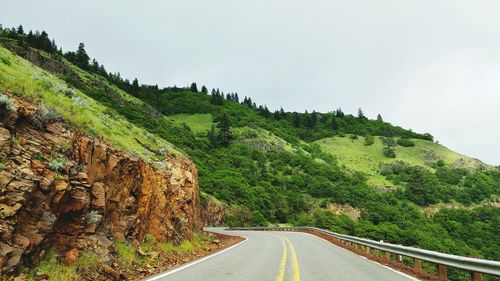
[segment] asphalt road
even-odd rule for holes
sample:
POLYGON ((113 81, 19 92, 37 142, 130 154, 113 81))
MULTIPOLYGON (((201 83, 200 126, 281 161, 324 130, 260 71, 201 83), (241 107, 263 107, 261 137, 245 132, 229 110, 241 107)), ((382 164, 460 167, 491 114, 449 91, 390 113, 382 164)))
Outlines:
POLYGON ((412 277, 400 273, 347 251, 313 235, 295 232, 269 232, 247 231, 224 231, 219 228, 206 228, 206 230, 245 237, 245 241, 232 247, 208 257, 200 259, 158 275, 146 280, 153 281, 159 280, 164 281, 237 281, 241 280, 258 281, 298 281, 303 280, 320 281, 324 280, 345 281, 364 280, 399 281, 418 280, 412 277))

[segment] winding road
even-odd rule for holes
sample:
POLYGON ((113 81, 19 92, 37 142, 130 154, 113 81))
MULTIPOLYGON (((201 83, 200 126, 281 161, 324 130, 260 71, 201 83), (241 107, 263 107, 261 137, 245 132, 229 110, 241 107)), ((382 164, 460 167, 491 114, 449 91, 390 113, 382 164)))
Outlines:
POLYGON ((339 281, 370 280, 393 281, 408 281, 417 279, 376 263, 337 246, 329 242, 310 234, 295 232, 226 231, 220 228, 206 228, 204 230, 245 237, 244 241, 224 250, 149 278, 148 281, 154 281, 158 280, 165 281, 237 281, 241 280, 258 281, 305 281, 309 280, 314 281, 330 280, 339 281))

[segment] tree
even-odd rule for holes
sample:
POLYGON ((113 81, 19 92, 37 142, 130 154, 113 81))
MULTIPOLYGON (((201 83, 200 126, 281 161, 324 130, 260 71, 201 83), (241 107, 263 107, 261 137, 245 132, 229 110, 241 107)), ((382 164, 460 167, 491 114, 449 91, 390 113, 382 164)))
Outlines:
POLYGON ((339 129, 339 125, 337 121, 337 118, 334 116, 332 116, 332 121, 331 126, 332 130, 336 130, 335 131, 339 129))
POLYGON ((215 126, 214 124, 208 134, 208 138, 210 142, 212 147, 225 147, 229 146, 230 142, 233 138, 229 116, 225 113, 215 118, 216 124, 215 126))
POLYGON ((205 94, 209 93, 208 92, 208 90, 204 84, 201 89, 201 92, 205 94))
POLYGON ((193 92, 197 93, 198 91, 197 84, 194 82, 193 82, 190 87, 190 90, 193 92))
POLYGON ((24 30, 22 25, 18 25, 20 26, 17 28, 17 33, 20 35, 24 35, 24 30))
POLYGON ((383 122, 382 116, 379 114, 377 116, 377 121, 382 122, 383 122))
POLYGON ((135 78, 132 83, 132 92, 135 96, 136 95, 139 93, 139 83, 137 78, 135 78))
POLYGON ((292 123, 295 128, 299 128, 301 125, 301 121, 300 116, 297 112, 293 112, 292 117, 292 123))
POLYGON ((89 64, 90 57, 88 56, 86 50, 85 52, 85 47, 84 43, 80 43, 78 49, 76 53, 76 63, 77 65, 82 67, 83 68, 87 68, 89 64))
POLYGON ((374 138, 371 134, 367 134, 365 137, 364 144, 366 146, 372 145, 374 142, 374 138))
POLYGON ((358 118, 361 119, 366 119, 366 118, 361 108, 358 108, 358 118))
POLYGON ((394 148, 395 148, 396 144, 396 143, 393 138, 383 137, 382 140, 383 146, 384 144, 383 153, 384 155, 389 158, 395 158, 396 156, 394 148))
POLYGON ((341 108, 337 108, 339 109, 335 110, 335 112, 334 112, 336 117, 340 118, 345 116, 345 114, 343 112, 341 108))

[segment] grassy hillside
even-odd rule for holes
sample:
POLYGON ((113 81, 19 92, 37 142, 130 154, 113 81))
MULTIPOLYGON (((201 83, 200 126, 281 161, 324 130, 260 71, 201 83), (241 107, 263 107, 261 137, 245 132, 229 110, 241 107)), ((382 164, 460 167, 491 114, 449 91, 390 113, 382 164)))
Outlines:
MULTIPOLYGON (((142 157, 148 161, 161 160, 162 156, 154 151, 164 151, 172 154, 183 155, 176 148, 167 141, 157 137, 141 128, 136 126, 121 116, 112 108, 107 107, 86 95, 76 88, 70 87, 67 83, 56 76, 35 66, 0 46, 0 92, 8 92, 39 104, 43 107, 54 112, 68 122, 90 135, 100 137, 119 148, 142 157)), ((130 99, 135 99, 136 106, 142 106, 142 102, 124 93, 130 99)))
POLYGON ((175 122, 179 124, 184 124, 188 126, 194 133, 201 135, 205 135, 211 128, 213 124, 213 118, 212 114, 208 113, 203 114, 182 114, 170 115, 169 118, 175 122))
POLYGON ((336 157, 340 165, 344 165, 348 168, 365 173, 368 177, 369 184, 375 186, 392 186, 394 184, 379 173, 382 164, 397 161, 404 161, 411 165, 417 165, 430 168, 432 164, 439 160, 443 160, 447 164, 455 167, 476 169, 487 165, 479 161, 453 151, 432 141, 413 139, 415 146, 411 147, 398 146, 395 150, 396 154, 396 158, 387 158, 383 153, 383 145, 380 137, 375 137, 373 145, 365 145, 365 139, 362 135, 356 139, 352 139, 349 134, 343 137, 336 136, 336 137, 322 139, 315 142, 326 152, 336 157))

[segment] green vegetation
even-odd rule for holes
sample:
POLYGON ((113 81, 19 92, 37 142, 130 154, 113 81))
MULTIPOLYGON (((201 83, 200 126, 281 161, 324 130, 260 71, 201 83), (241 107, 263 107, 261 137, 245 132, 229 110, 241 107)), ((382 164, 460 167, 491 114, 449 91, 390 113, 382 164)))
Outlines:
POLYGON ((24 271, 30 281, 38 280, 41 278, 36 274, 45 274, 49 276, 49 280, 71 281, 77 279, 78 275, 77 270, 83 268, 88 267, 100 263, 100 260, 95 256, 85 252, 80 256, 76 262, 70 265, 66 265, 59 261, 55 252, 50 249, 44 256, 41 262, 38 263, 36 267, 24 271))
POLYGON ((179 124, 184 124, 188 126, 194 133, 204 135, 210 130, 213 124, 213 118, 211 114, 207 113, 205 114, 180 114, 169 116, 169 118, 179 124))
MULTIPOLYGON (((232 206, 226 217, 229 225, 253 225, 282 224, 313 225, 359 236, 457 254, 474 255, 499 260, 498 225, 499 209, 494 207, 457 210, 442 209, 428 218, 421 210, 430 205, 460 202, 466 206, 496 200, 500 194, 500 171, 434 143, 431 135, 412 132, 383 121, 381 115, 372 121, 359 109, 357 115, 345 114, 340 108, 328 113, 310 112, 287 112, 282 109, 272 112, 264 105, 258 105, 247 96, 241 100, 237 93, 224 93, 218 89, 209 90, 193 84, 188 88, 159 88, 155 85, 140 85, 136 78, 131 82, 117 74, 107 73, 102 65, 89 59, 82 44, 77 51, 63 54, 49 46, 42 47, 33 43, 20 47, 17 42, 25 36, 4 31, 0 35, 0 59, 9 62, 0 64, 0 89, 39 102, 78 128, 153 162, 161 159, 161 153, 183 151, 197 164, 201 191, 232 206), (338 216, 326 209, 332 203, 351 206, 361 211, 361 218, 355 221, 344 215, 338 216), (25 56, 28 51, 38 53, 46 59, 46 63, 34 62, 52 73, 34 66, 12 52, 30 59, 37 56, 25 56), (48 67, 47 61, 58 68, 48 67)), ((199 246, 196 241, 179 245, 151 242, 147 238, 143 249, 180 253, 199 246)), ((125 244, 118 244, 117 248, 123 260, 142 259, 125 244)), ((462 276, 454 275, 456 281, 462 276)))
POLYGON ((337 136, 332 138, 326 138, 315 142, 320 146, 322 150, 332 155, 337 159, 339 164, 344 165, 348 168, 366 174, 369 184, 373 186, 394 186, 394 184, 379 173, 381 165, 397 161, 403 161, 413 166, 419 166, 428 167, 432 170, 432 164, 440 160, 447 165, 460 167, 468 169, 479 169, 485 165, 476 160, 450 150, 440 145, 430 141, 414 139, 415 147, 403 147, 399 146, 394 148, 396 156, 395 158, 388 158, 383 155, 383 145, 381 137, 375 137, 373 145, 368 146, 364 146, 365 138, 361 137, 355 141, 337 136))

